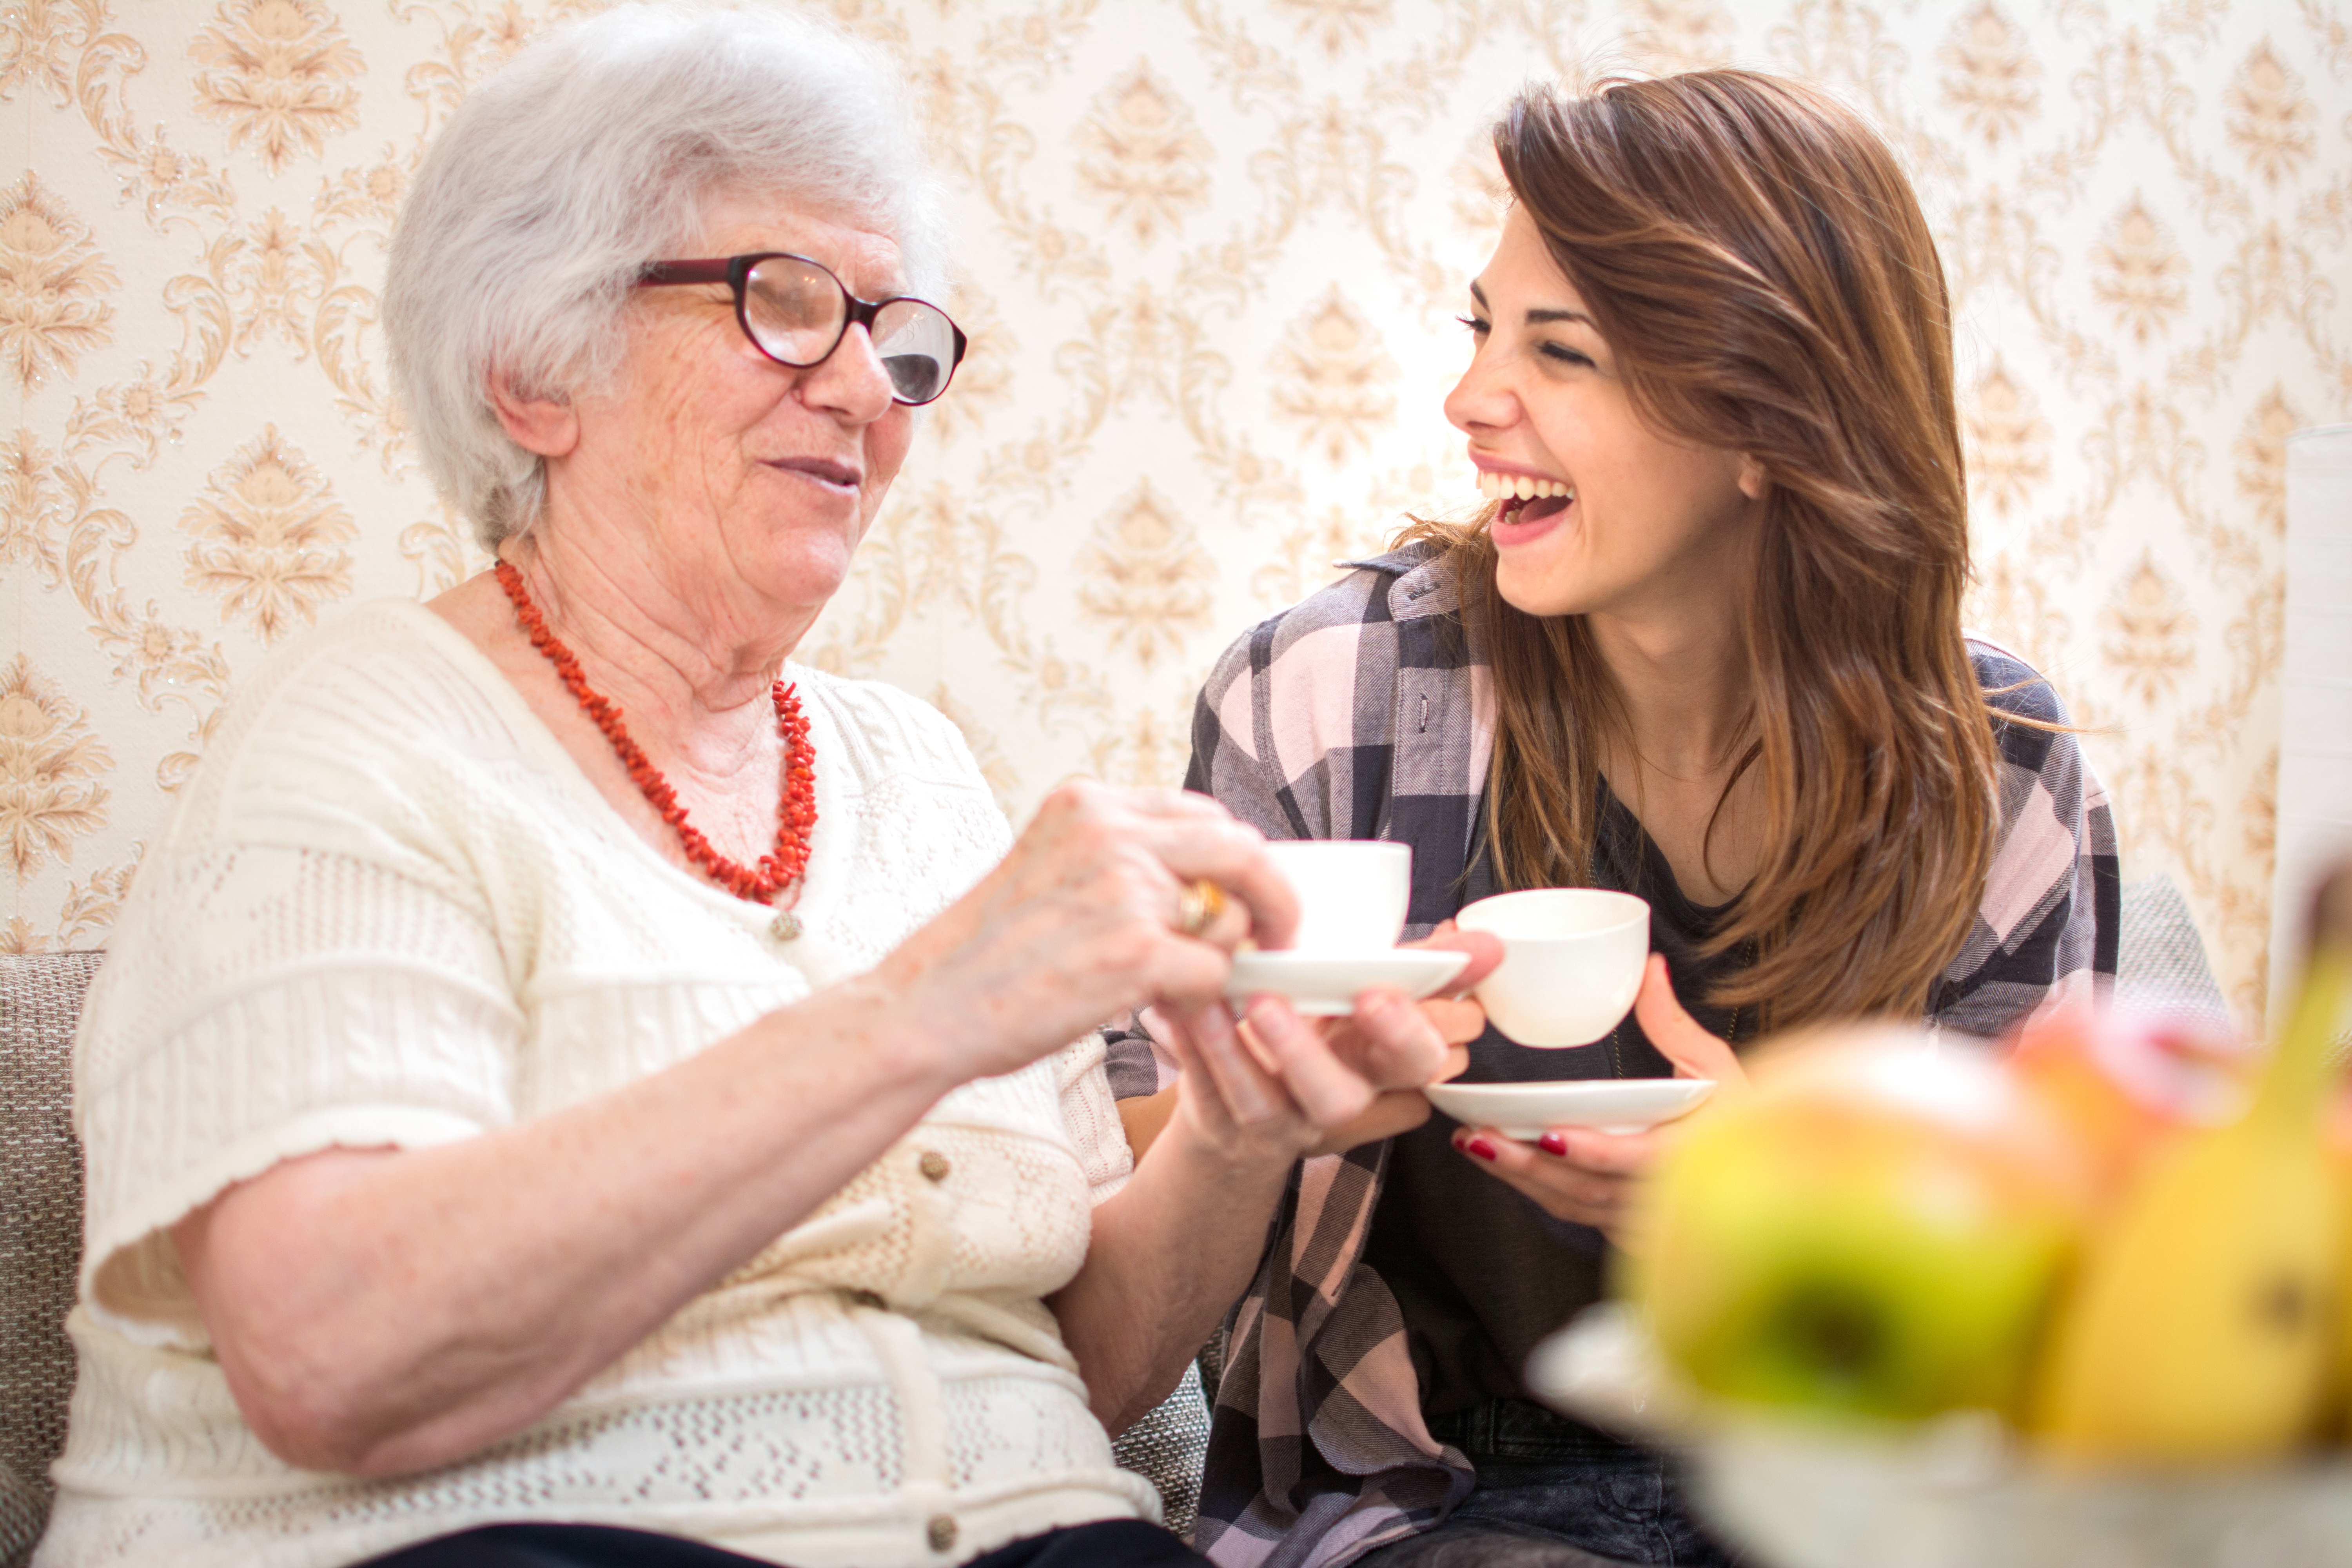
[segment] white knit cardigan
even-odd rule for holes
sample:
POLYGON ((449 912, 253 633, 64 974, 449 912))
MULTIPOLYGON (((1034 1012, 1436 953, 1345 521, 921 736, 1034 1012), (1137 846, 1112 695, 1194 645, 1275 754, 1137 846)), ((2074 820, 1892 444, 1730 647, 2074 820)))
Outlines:
POLYGON ((76 1119, 89 1155, 86 1259, 71 1331, 81 1358, 57 1504, 37 1568, 140 1563, 194 1568, 330 1568, 479 1522, 541 1519, 615 1523, 687 1535, 800 1568, 951 1563, 1057 1524, 1158 1514, 1150 1486, 1118 1468, 1043 1298, 1071 1279, 1087 1248, 1090 1211, 1130 1170, 1097 1039, 950 1094, 863 1173, 528 1431, 443 1470, 373 1482, 294 1469, 264 1450, 241 1418, 206 1341, 165 1227, 237 1181, 324 1147, 433 1146, 538 1116, 657 1072, 819 986, 867 969, 1002 856, 1009 832, 959 734, 937 712, 888 688, 792 667, 812 729, 819 816, 793 942, 774 937, 770 916, 666 862, 615 814, 485 657, 422 605, 382 602, 281 653, 247 688, 142 869, 86 1011, 76 1055, 76 1119))

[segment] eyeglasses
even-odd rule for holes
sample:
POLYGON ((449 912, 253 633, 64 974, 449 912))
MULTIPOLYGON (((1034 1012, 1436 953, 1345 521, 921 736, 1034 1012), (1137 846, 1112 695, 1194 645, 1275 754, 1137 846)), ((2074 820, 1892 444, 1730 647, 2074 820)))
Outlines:
POLYGON ((894 388, 894 401, 915 406, 940 397, 966 351, 968 338, 943 311, 925 300, 901 296, 871 302, 858 299, 827 268, 808 258, 782 253, 760 253, 724 258, 656 261, 645 265, 635 284, 639 287, 726 283, 734 294, 737 319, 748 340, 768 358, 791 367, 808 368, 823 363, 835 352, 852 324, 865 325, 894 388))

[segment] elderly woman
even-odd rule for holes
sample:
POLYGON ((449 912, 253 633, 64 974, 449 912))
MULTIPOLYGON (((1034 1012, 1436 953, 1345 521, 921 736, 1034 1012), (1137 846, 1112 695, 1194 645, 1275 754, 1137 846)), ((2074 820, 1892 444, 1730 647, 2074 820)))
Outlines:
POLYGON ((1070 1563, 1189 1560, 1107 1437, 1164 1394, 1246 1278, 1293 1158, 1390 1089, 1425 1081, 1479 1026, 1475 1005, 1370 997, 1352 1026, 1321 1033, 1268 1001, 1245 1044, 1218 1000, 1237 941, 1284 941, 1296 911, 1257 836, 1203 798, 1066 787, 1014 845, 955 731, 899 693, 786 663, 843 575, 964 341, 938 307, 939 231, 901 93, 848 39, 793 16, 623 9, 543 41, 467 100, 428 154, 394 241, 383 316, 419 449, 499 563, 432 603, 371 605, 257 673, 148 858, 84 1024, 77 1089, 90 1180, 73 1427, 40 1564, 302 1565, 1070 1563), (1189 1068, 1178 1113, 1132 1169, 1093 1026, 1156 1005, 1189 1068))

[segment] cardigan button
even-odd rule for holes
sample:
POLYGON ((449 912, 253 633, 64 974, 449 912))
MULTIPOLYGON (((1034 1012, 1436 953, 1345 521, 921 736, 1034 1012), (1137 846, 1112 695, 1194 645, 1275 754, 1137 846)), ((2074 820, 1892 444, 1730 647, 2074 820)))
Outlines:
POLYGON ((950 1161, 938 1151, 926 1151, 921 1154, 918 1166, 920 1174, 932 1183, 940 1183, 946 1180, 951 1169, 950 1161))
POLYGON ((951 1517, 942 1514, 930 1519, 926 1525, 926 1540, 931 1551, 943 1553, 950 1550, 958 1538, 958 1526, 951 1517))

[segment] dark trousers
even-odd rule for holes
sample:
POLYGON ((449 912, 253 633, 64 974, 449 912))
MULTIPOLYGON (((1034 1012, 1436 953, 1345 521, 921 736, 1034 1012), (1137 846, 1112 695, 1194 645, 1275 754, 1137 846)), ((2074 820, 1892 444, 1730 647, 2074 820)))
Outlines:
POLYGON ((1682 1568, 1734 1568, 1737 1560, 1703 1532, 1685 1505, 1671 1458, 1620 1441, 1522 1400, 1498 1399, 1431 1423, 1432 1434, 1463 1450, 1477 1473, 1470 1497, 1434 1530, 1375 1550, 1358 1560, 1353 1568, 1611 1568, 1665 1564, 1682 1568))
MULTIPOLYGON (((527 1523, 488 1526, 432 1540, 369 1561, 357 1568, 774 1568, 771 1564, 698 1542, 651 1532, 581 1524, 527 1523)), ((1191 1568, 1203 1562, 1169 1531, 1138 1520, 1113 1520, 1061 1529, 1011 1543, 964 1564, 964 1568, 1191 1568)))

